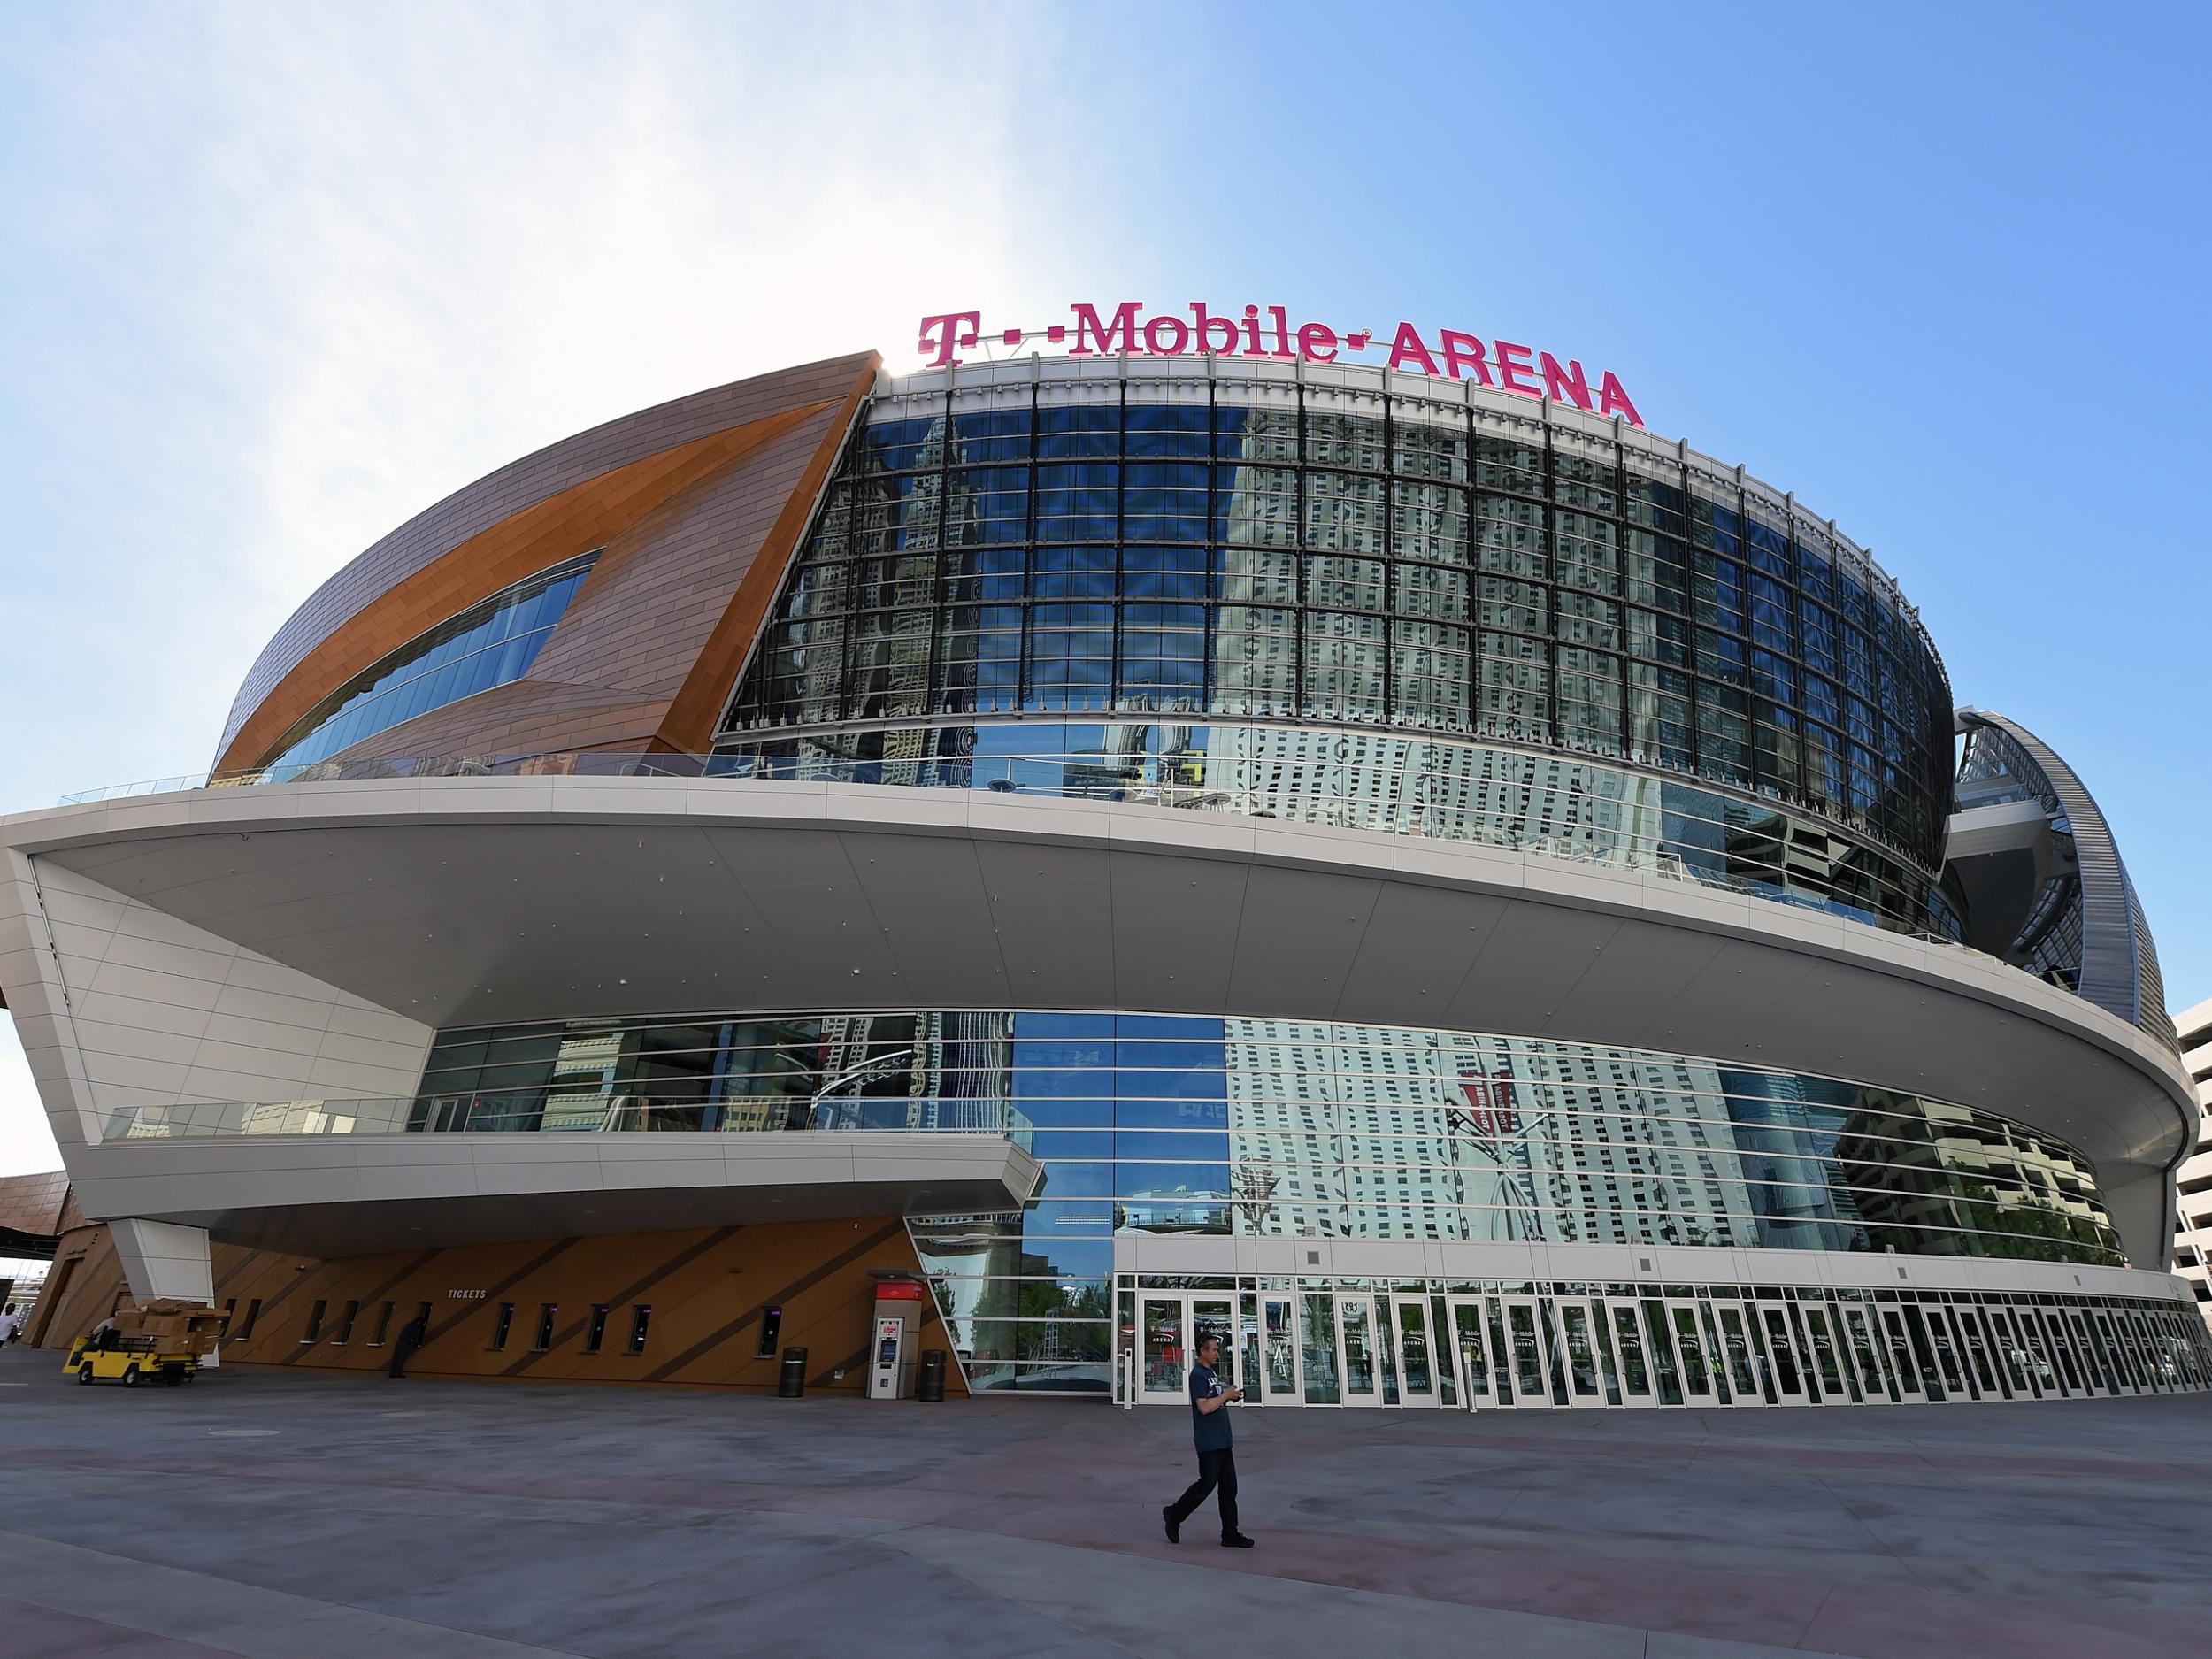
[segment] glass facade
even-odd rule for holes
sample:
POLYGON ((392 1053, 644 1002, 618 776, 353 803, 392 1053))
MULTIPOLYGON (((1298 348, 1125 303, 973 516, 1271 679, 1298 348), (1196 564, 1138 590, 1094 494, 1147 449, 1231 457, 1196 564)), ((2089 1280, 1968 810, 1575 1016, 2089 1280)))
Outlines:
POLYGON ((1957 939, 1960 921, 1937 885, 1909 862, 1811 817, 1751 798, 1567 753, 1391 733, 1261 724, 1094 723, 1033 718, 1020 721, 841 731, 757 739, 729 746, 705 764, 711 775, 979 789, 1002 793, 1112 800, 1477 842, 1655 874, 1813 908, 1899 932, 1957 939))
POLYGON ((596 549, 540 572, 483 600, 411 641, 331 695, 285 735, 259 772, 287 780, 342 750, 393 726, 484 690, 513 681, 525 674, 599 557, 596 549))
MULTIPOLYGON (((1549 423, 1445 395, 1434 403, 1349 373, 1324 385, 1270 365, 1218 364, 1218 378, 1171 376, 1174 365, 1046 365, 1035 380, 903 388, 879 401, 847 455, 785 584, 725 725, 733 741, 774 728, 893 727, 941 717, 1114 712, 1468 736, 1615 761, 1792 806, 1933 871, 1949 796, 1951 695, 1942 668, 1909 608, 1856 549, 1790 502, 1674 446, 1576 418, 1549 423)), ((927 740, 895 733, 880 739, 886 755, 927 740)))
POLYGON ((1108 1366, 1108 1279, 1116 1231, 1174 1235, 1700 1245, 2119 1263, 2123 1258, 2088 1162, 2067 1145, 2004 1119, 1939 1101, 1824 1079, 1591 1045, 1365 1025, 1123 1013, 908 1011, 819 1016, 741 1015, 448 1030, 437 1037, 409 1127, 420 1132, 740 1132, 854 1128, 1010 1133, 1045 1164, 1044 1185, 1023 1212, 909 1219, 962 1356, 1011 1386, 1101 1386, 1108 1366))

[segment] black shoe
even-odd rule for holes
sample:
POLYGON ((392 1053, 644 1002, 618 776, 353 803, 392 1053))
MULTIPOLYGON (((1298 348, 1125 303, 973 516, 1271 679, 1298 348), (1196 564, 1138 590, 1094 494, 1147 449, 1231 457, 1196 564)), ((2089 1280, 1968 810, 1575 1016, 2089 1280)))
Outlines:
POLYGON ((1179 1542, 1179 1525, 1171 1505, 1164 1507, 1162 1513, 1166 1536, 1171 1543, 1179 1542))
POLYGON ((1240 1532, 1224 1537, 1220 1540, 1222 1548, 1254 1548, 1255 1540, 1249 1537, 1240 1532))

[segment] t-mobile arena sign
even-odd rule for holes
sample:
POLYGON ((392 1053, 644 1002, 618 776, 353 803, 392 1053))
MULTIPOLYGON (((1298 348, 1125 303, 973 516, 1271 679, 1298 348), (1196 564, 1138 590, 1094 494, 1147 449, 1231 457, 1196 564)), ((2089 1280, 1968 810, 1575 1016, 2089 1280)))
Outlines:
MULTIPOLYGON (((1212 312, 1204 303, 1191 303, 1188 318, 1175 311, 1146 315, 1142 302, 1125 302, 1102 317, 1098 307, 1080 303, 1070 306, 1071 321, 1034 331, 1018 326, 986 331, 978 311, 923 317, 918 348, 930 368, 950 366, 987 337, 1014 348, 1037 334, 1077 357, 1119 354, 1157 357, 1206 355, 1333 363, 1343 354, 1383 349, 1373 329, 1341 331, 1316 320, 1291 326, 1285 307, 1246 304, 1239 315, 1212 312)), ((1489 341, 1448 327, 1426 334, 1413 323, 1401 322, 1388 343, 1386 367, 1455 380, 1471 378, 1481 386, 1533 398, 1545 398, 1643 426, 1636 407, 1615 374, 1604 370, 1594 380, 1579 362, 1504 340, 1489 341)))

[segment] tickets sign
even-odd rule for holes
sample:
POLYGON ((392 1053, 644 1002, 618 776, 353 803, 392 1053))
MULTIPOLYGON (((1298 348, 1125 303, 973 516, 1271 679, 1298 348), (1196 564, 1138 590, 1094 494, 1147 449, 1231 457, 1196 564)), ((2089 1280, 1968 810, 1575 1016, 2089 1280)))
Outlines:
POLYGON ((1563 403, 1641 427, 1644 424, 1626 389, 1610 370, 1589 373, 1579 361, 1515 342, 1445 327, 1429 331, 1402 321, 1386 337, 1376 329, 1341 329, 1317 320, 1293 325, 1284 306, 1247 304, 1239 311, 1215 311, 1201 301, 1182 309, 1148 312, 1143 302, 1133 300, 1108 309, 1080 302, 1069 306, 1069 320, 1037 329, 1018 326, 986 329, 979 311, 928 315, 921 319, 918 349, 929 368, 951 367, 986 341, 1015 348, 1035 337, 1065 348, 1070 357, 1107 356, 1253 357, 1325 364, 1380 353, 1387 368, 1478 384, 1505 393, 1563 403))

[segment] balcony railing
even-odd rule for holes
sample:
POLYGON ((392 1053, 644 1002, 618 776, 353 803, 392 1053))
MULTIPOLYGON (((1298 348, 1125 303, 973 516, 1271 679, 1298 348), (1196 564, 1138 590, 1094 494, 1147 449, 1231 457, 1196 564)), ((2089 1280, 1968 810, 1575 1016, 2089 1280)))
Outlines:
POLYGON ((811 1094, 770 1101, 749 1100, 705 1103, 624 1093, 569 1096, 555 1094, 521 1104, 466 1097, 424 1097, 142 1105, 115 1110, 103 1125, 103 1143, 214 1139, 470 1133, 592 1133, 657 1132, 763 1133, 846 1131, 1003 1135, 1028 1150, 1031 1125, 1025 1114, 1001 1102, 841 1095, 831 1086, 811 1094))

